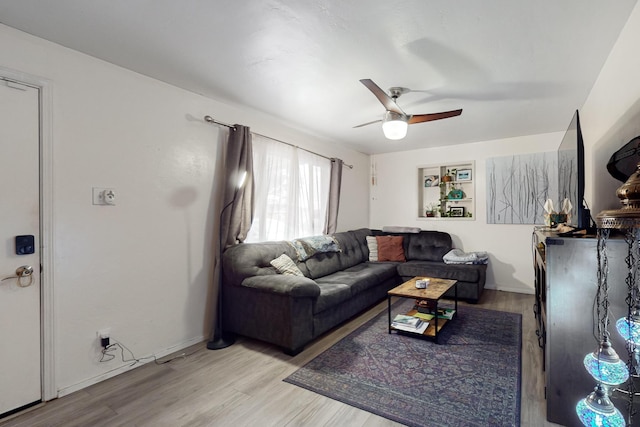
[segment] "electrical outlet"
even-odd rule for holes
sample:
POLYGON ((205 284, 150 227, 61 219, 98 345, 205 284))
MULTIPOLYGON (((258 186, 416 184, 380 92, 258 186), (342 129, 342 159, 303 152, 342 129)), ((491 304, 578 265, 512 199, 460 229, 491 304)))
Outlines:
POLYGON ((105 349, 110 346, 110 337, 109 339, 110 333, 110 328, 105 328, 97 331, 97 334, 100 340, 101 347, 105 349))

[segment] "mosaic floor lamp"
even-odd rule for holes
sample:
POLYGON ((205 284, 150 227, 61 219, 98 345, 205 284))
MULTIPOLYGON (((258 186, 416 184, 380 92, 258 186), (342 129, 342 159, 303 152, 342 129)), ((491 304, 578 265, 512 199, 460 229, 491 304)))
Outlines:
POLYGON ((619 209, 602 211, 596 218, 597 228, 598 288, 596 293, 595 312, 599 342, 599 346, 594 352, 587 355, 584 360, 585 369, 597 380, 595 390, 576 405, 577 414, 584 426, 620 426, 631 425, 634 414, 633 401, 639 395, 635 390, 634 380, 640 377, 640 276, 638 272, 640 266, 640 163, 636 170, 622 186, 617 189, 616 194, 621 200, 623 207, 619 209), (628 357, 626 364, 622 362, 610 343, 608 330, 609 322, 608 275, 609 271, 607 251, 607 242, 613 229, 617 233, 623 233, 627 248, 625 260, 627 271, 625 281, 628 292, 625 300, 628 309, 626 316, 616 320, 616 329, 626 342, 628 357), (626 419, 614 405, 609 397, 614 391, 628 397, 626 419))

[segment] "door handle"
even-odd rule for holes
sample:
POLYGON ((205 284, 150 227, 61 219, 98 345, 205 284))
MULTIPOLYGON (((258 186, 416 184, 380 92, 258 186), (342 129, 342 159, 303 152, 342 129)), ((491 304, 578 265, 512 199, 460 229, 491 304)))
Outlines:
POLYGON ((15 275, 3 278, 0 281, 3 281, 11 279, 17 279, 18 285, 21 287, 27 287, 31 285, 33 281, 33 267, 28 265, 24 265, 17 268, 15 272, 15 275), (22 280, 28 278, 27 282, 22 280))

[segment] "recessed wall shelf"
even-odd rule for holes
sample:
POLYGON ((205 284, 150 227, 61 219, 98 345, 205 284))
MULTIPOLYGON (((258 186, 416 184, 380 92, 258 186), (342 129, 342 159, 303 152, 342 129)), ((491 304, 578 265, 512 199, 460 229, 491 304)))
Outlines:
POLYGON ((418 218, 433 219, 439 218, 456 220, 467 219, 475 219, 475 204, 474 197, 475 193, 474 174, 474 161, 463 162, 424 166, 418 168, 419 189, 418 193, 419 205, 418 218))

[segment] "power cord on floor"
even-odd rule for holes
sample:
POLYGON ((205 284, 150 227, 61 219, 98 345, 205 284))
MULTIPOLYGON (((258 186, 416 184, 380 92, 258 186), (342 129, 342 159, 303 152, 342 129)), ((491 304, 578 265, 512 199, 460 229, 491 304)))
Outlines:
POLYGON ((184 352, 166 360, 160 361, 158 359, 155 355, 138 358, 134 354, 130 349, 120 342, 112 338, 113 343, 108 345, 101 350, 101 357, 99 361, 101 363, 108 362, 115 359, 119 349, 122 362, 126 363, 133 362, 128 366, 133 366, 146 360, 152 359, 156 365, 162 365, 173 361, 180 358, 185 359, 203 349, 203 346, 188 354, 184 352), (129 354, 125 358, 125 351, 129 354))

